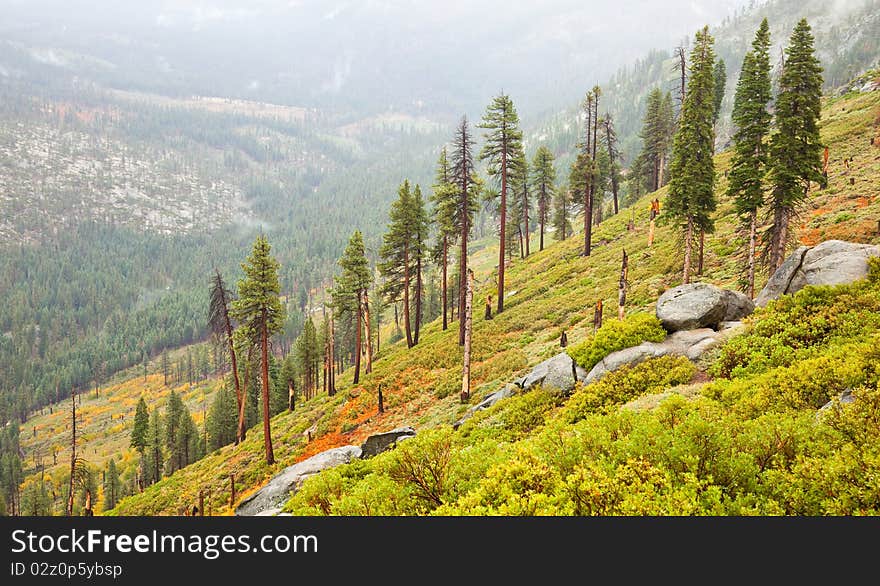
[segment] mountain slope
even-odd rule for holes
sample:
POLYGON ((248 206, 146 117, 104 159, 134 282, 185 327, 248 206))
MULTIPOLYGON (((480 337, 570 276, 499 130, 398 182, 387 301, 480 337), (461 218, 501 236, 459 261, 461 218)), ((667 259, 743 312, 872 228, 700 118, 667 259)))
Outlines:
MULTIPOLYGON (((228 476, 234 473, 244 496, 283 467, 330 447, 361 442, 368 434, 406 424, 422 431, 454 422, 467 408, 457 398, 461 375, 460 354, 455 331, 441 332, 437 320, 426 327, 419 345, 409 351, 401 344, 383 348, 371 374, 362 378, 361 384, 352 387, 350 371, 339 378, 340 393, 334 397, 319 397, 272 421, 278 464, 269 468, 260 460, 261 438, 253 430, 244 445, 224 448, 141 493, 123 501, 114 514, 170 514, 196 499, 199 490, 207 490, 214 512, 229 506, 228 476), (382 383, 386 410, 381 416, 376 413, 376 389, 382 383), (314 425, 313 440, 309 443, 302 433, 314 425)), ((629 279, 631 283, 628 311, 650 310, 660 292, 680 282, 680 265, 676 235, 669 226, 659 225, 654 247, 647 247, 648 195, 595 229, 593 256, 580 257, 580 234, 515 263, 508 272, 506 310, 491 321, 475 318, 472 376, 473 403, 486 391, 493 391, 540 360, 557 353, 560 329, 566 328, 570 345, 579 342, 591 331, 592 308, 597 299, 604 299, 608 320, 613 316, 621 251, 625 248, 630 258, 629 279), (627 231, 626 222, 635 219, 635 230, 627 231)), ((829 188, 813 193, 799 233, 806 243, 833 237, 872 243, 880 242, 880 232, 869 229, 880 221, 880 139, 872 147, 868 141, 880 132, 880 91, 826 100, 821 132, 830 149, 829 188), (851 157, 850 170, 846 170, 842 159, 851 157)), ((733 288, 738 281, 737 252, 742 249, 730 200, 720 200, 716 233, 707 237, 704 281, 733 288)), ((729 152, 716 157, 720 178, 716 192, 724 193, 723 171, 729 164, 729 152)), ((478 288, 475 305, 479 308, 492 287, 489 282, 478 288)))

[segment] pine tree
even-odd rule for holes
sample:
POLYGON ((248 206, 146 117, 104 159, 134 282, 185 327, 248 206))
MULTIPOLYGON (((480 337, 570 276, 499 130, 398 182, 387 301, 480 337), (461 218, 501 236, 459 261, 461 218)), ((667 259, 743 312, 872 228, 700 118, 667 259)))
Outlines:
POLYGON ((131 436, 130 446, 142 454, 147 446, 147 438, 149 422, 149 414, 147 406, 143 397, 140 398, 136 408, 135 416, 131 436))
POLYGON ((537 206, 539 229, 539 249, 544 250, 544 239, 545 227, 548 222, 554 198, 556 175, 554 154, 545 146, 541 145, 537 150, 534 156, 531 171, 531 185, 535 195, 537 206))
MULTIPOLYGON (((453 225, 457 227, 460 248, 459 255, 458 292, 458 311, 460 317, 464 313, 465 291, 467 280, 467 244, 479 200, 481 185, 475 174, 473 157, 472 153, 474 142, 471 136, 466 116, 462 118, 453 138, 451 148, 452 152, 450 158, 452 173, 452 179, 458 188, 452 217, 453 225)), ((459 340, 459 345, 464 345, 464 320, 460 319, 459 340)))
POLYGON ((208 412, 207 419, 208 438, 209 449, 212 451, 234 442, 237 438, 238 406, 234 391, 225 383, 220 388, 215 395, 208 412))
POLYGON ((714 89, 713 66, 715 59, 712 39, 707 27, 697 32, 692 52, 687 89, 679 126, 674 139, 669 194, 667 201, 668 212, 679 224, 683 233, 685 251, 684 255, 683 282, 690 283, 692 248, 697 231, 711 232, 713 228, 711 214, 715 209, 714 187, 715 175, 713 156, 714 150, 714 135, 712 124, 714 113, 714 89))
POLYGON ((161 479, 162 469, 164 463, 163 442, 163 428, 159 409, 154 409, 150 415, 147 437, 146 438, 146 478, 150 484, 157 482, 161 479))
POLYGON ((612 117, 610 113, 606 113, 602 123, 604 132, 605 145, 609 163, 609 178, 611 185, 613 200, 613 213, 616 215, 619 211, 619 191, 620 173, 619 166, 620 152, 617 143, 617 138, 612 117))
POLYGON ((814 39, 806 19, 802 19, 796 26, 789 41, 775 105, 775 120, 776 132, 770 140, 770 208, 772 223, 768 233, 767 252, 771 274, 782 264, 789 241, 792 237, 791 221, 808 197, 811 181, 825 185, 821 170, 821 145, 818 127, 822 83, 821 66, 814 54, 814 39))
POLYGON ((172 389, 166 406, 165 425, 164 430, 165 434, 164 439, 164 446, 169 456, 168 461, 169 474, 185 465, 177 448, 178 435, 186 409, 179 395, 172 389))
POLYGON ((122 482, 118 468, 117 469, 115 458, 111 457, 104 475, 103 490, 103 510, 108 511, 116 507, 119 500, 124 496, 122 493, 122 482))
POLYGON ((755 297, 755 267, 758 212, 764 204, 764 189, 763 180, 767 172, 768 154, 767 138, 770 129, 771 117, 769 106, 772 95, 769 52, 770 46, 769 25, 765 17, 758 29, 750 51, 745 55, 735 94, 732 117, 735 128, 733 137, 734 153, 728 180, 728 196, 734 199, 736 210, 748 233, 748 250, 746 262, 746 289, 750 297, 755 297))
POLYGON ((355 364, 353 383, 358 384, 360 375, 361 355, 363 347, 362 334, 364 315, 363 300, 372 283, 373 276, 367 259, 362 234, 357 229, 352 235, 343 253, 338 262, 342 270, 341 274, 335 277, 335 285, 332 291, 332 303, 335 314, 341 319, 346 319, 350 320, 355 331, 353 352, 355 364))
POLYGON ((507 199, 511 168, 517 153, 522 147, 522 133, 519 127, 519 118, 513 103, 509 96, 501 92, 487 108, 482 123, 477 126, 489 131, 484 134, 486 141, 480 155, 480 161, 488 161, 488 173, 500 182, 500 205, 499 209, 500 223, 500 230, 497 302, 497 313, 503 312, 505 275, 505 259, 507 231, 507 199))
MULTIPOLYGON (((415 310, 413 343, 417 345, 419 341, 423 312, 424 284, 423 271, 428 255, 429 219, 427 210, 420 186, 416 184, 413 193, 410 214, 412 221, 413 251, 413 258, 415 265, 415 310)), ((378 337, 379 326, 378 322, 381 315, 381 307, 377 304, 376 310, 377 322, 376 332, 378 337)))
POLYGON ((186 466, 200 459, 203 454, 202 444, 200 440, 200 435, 191 414, 188 409, 184 406, 179 418, 176 433, 174 440, 174 448, 173 453, 176 460, 178 469, 186 466))
POLYGON ((435 264, 441 268, 441 283, 442 329, 446 330, 448 326, 448 278, 449 250, 459 233, 454 222, 457 188, 453 180, 452 171, 447 156, 447 150, 445 145, 441 151, 437 166, 431 199, 432 203, 432 220, 436 227, 436 245, 433 251, 433 257, 435 264))
POLYGON ((382 293, 390 304, 403 301, 404 330, 408 349, 414 345, 412 333, 410 297, 414 250, 414 234, 413 199, 408 179, 398 188, 398 198, 392 204, 389 214, 390 221, 379 252, 381 260, 378 269, 385 281, 382 288, 382 293))
POLYGON ((274 463, 269 416, 269 366, 268 349, 270 336, 282 329, 285 319, 285 311, 279 299, 280 289, 278 278, 279 263, 270 254, 271 248, 265 236, 261 234, 254 242, 252 253, 242 265, 244 276, 238 283, 239 298, 232 303, 234 317, 241 324, 236 334, 241 333, 242 338, 246 339, 252 347, 259 345, 261 350, 264 443, 266 462, 270 465, 274 463))
MULTIPOLYGON (((572 196, 576 201, 580 201, 583 214, 584 230, 584 242, 582 254, 588 257, 591 253, 592 228, 593 212, 593 191, 592 187, 594 158, 592 145, 593 141, 593 129, 594 107, 597 98, 592 90, 587 94, 582 106, 585 116, 585 131, 584 140, 578 144, 578 154, 570 170, 569 181, 569 186, 572 191, 572 196)), ((562 239, 565 239, 565 225, 563 221, 563 232, 562 239)))
POLYGON ((163 375, 163 385, 168 387, 168 378, 170 367, 169 359, 167 349, 163 349, 161 355, 161 367, 163 375))
POLYGON ((571 206, 571 194, 567 188, 561 188, 556 190, 553 202, 553 214, 552 223, 554 230, 554 238, 561 241, 566 239, 572 232, 572 227, 570 222, 571 206))
MULTIPOLYGON (((589 188, 590 194, 589 198, 591 208, 595 215, 589 221, 595 220, 597 226, 602 220, 602 197, 596 204, 597 180, 597 176, 598 168, 597 164, 598 142, 599 112, 599 103, 601 95, 601 89, 598 85, 593 87, 592 92, 593 96, 592 133, 592 139, 590 143, 592 149, 590 154, 592 162, 589 188)), ((589 256, 591 249, 591 229, 588 234, 585 230, 585 256, 589 256)))

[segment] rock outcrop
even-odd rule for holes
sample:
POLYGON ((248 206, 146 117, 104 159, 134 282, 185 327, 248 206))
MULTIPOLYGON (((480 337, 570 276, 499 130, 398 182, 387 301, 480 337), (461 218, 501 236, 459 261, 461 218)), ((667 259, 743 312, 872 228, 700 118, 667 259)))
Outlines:
POLYGON ((369 436, 361 446, 361 458, 369 458, 379 454, 390 449, 403 439, 413 437, 417 434, 414 428, 408 426, 394 429, 390 431, 376 434, 369 436))
POLYGON ((656 315, 667 331, 674 332, 706 328, 718 329, 720 322, 740 320, 753 312, 754 304, 748 297, 739 292, 724 290, 708 283, 692 283, 675 287, 663 293, 657 301, 656 315))
POLYGON ((361 447, 352 445, 348 445, 327 450, 286 468, 270 480, 268 484, 242 501, 236 509, 235 514, 241 516, 259 516, 274 515, 278 513, 286 502, 300 487, 307 478, 324 470, 346 463, 361 456, 361 447))
POLYGON ((481 410, 487 409, 492 406, 500 400, 514 395, 521 387, 516 384, 508 384, 503 389, 489 394, 478 404, 468 409, 462 417, 453 424, 453 428, 457 429, 468 419, 475 413, 481 410))
POLYGON ((536 365, 528 375, 514 382, 526 390, 540 384, 544 389, 561 394, 568 394, 573 390, 577 380, 577 370, 574 361, 568 354, 563 352, 536 365))
POLYGON ((850 283, 866 277, 868 272, 868 258, 880 255, 880 246, 855 243, 837 240, 829 240, 812 247, 801 246, 792 253, 774 273, 756 298, 756 305, 762 307, 772 300, 786 294, 793 294, 808 285, 833 285, 850 283))

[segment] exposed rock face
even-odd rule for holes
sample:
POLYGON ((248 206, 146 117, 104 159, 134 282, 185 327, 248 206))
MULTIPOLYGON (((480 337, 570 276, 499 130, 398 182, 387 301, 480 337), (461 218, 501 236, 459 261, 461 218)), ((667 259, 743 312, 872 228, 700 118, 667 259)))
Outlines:
POLYGON ((760 307, 784 294, 793 294, 808 285, 832 285, 849 283, 866 277, 868 272, 868 258, 872 256, 880 256, 880 246, 854 243, 836 240, 828 240, 814 247, 800 247, 792 253, 774 273, 756 298, 755 304, 760 307))
POLYGON ((399 441, 403 438, 413 437, 417 434, 414 428, 408 426, 394 429, 390 431, 369 436, 361 446, 361 458, 370 458, 391 448, 399 441))
POLYGON ((573 359, 566 353, 560 353, 534 367, 532 371, 522 379, 522 388, 527 390, 539 384, 545 389, 562 394, 571 393, 577 381, 576 374, 576 369, 573 359))
POLYGON ((709 327, 716 327, 720 322, 725 320, 727 309, 726 299, 723 291, 717 287, 704 283, 692 283, 678 286, 664 292, 657 301, 656 315, 666 330, 672 332, 709 327))
POLYGON ((834 409, 838 409, 842 406, 851 404, 855 402, 855 398, 852 394, 852 389, 848 388, 842 392, 835 398, 829 401, 818 410, 816 416, 817 420, 819 420, 827 413, 834 409))
POLYGON ((286 501, 295 493, 307 478, 324 470, 343 464, 360 457, 362 452, 359 446, 349 445, 328 450, 288 467, 271 479, 267 485, 241 502, 234 513, 240 516, 263 516, 277 514, 286 501))

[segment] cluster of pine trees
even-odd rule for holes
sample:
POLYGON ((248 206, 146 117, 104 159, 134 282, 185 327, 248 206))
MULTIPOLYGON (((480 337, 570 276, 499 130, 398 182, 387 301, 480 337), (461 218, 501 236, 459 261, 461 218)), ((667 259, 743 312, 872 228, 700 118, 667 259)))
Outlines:
MULTIPOLYGON (((750 51, 745 56, 736 91, 733 114, 735 124, 733 165, 729 175, 728 194, 735 198, 737 211, 741 214, 749 242, 745 270, 746 290, 754 297, 756 243, 760 211, 765 211, 764 256, 770 274, 779 267, 793 238, 791 222, 809 195, 812 184, 826 185, 821 170, 821 146, 818 127, 822 81, 820 64, 814 54, 813 39, 808 22, 803 18, 794 29, 786 49, 772 116, 770 112, 772 99, 769 54, 770 41, 767 20, 761 23, 750 51)), ((717 75, 725 69, 715 61, 712 38, 707 27, 697 32, 690 56, 687 85, 673 141, 670 168, 669 195, 667 201, 668 215, 680 228, 684 247, 683 280, 687 284, 691 278, 694 248, 698 249, 696 273, 702 274, 704 237, 715 228, 712 215, 716 208, 714 153, 714 131, 719 104, 717 75)))

